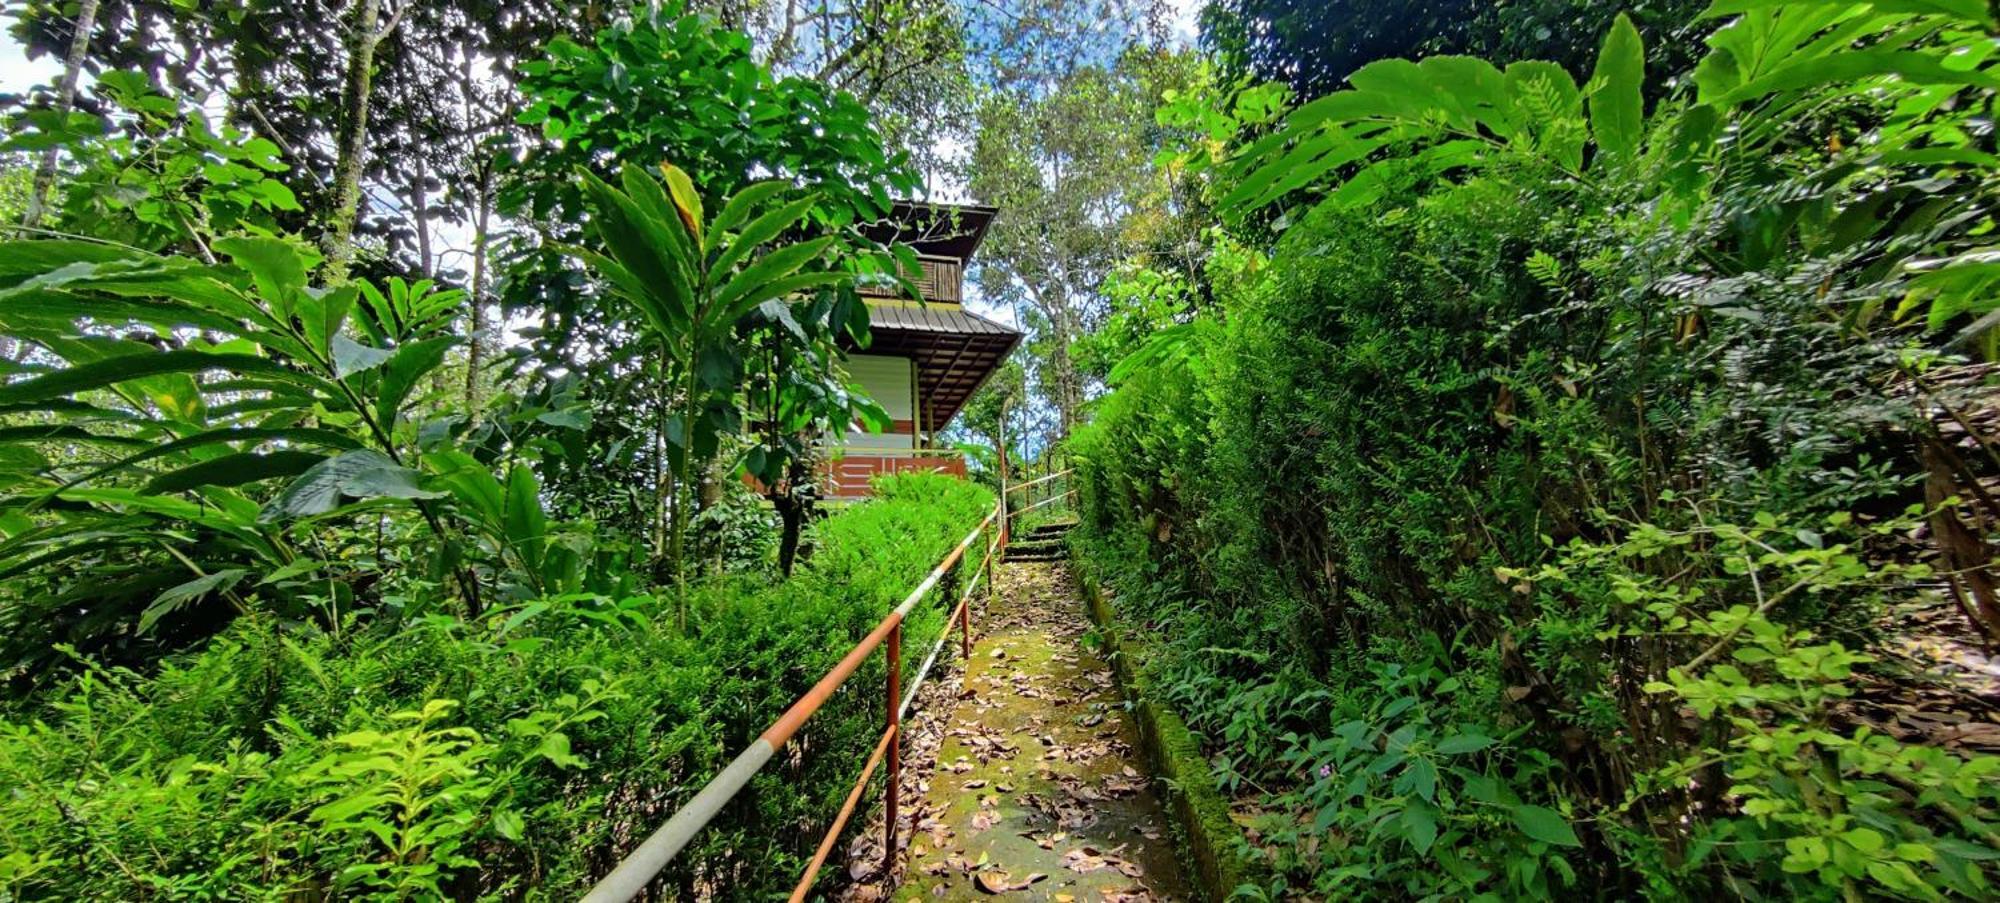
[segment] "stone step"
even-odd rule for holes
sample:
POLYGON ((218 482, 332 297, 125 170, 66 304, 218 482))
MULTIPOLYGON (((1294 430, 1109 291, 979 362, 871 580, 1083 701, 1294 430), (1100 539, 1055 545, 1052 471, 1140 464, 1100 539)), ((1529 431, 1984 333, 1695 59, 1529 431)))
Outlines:
POLYGON ((1067 546, 1063 542, 1050 540, 1036 541, 1031 540, 1009 544, 1004 558, 1010 561, 1048 561, 1059 560, 1067 556, 1067 546))

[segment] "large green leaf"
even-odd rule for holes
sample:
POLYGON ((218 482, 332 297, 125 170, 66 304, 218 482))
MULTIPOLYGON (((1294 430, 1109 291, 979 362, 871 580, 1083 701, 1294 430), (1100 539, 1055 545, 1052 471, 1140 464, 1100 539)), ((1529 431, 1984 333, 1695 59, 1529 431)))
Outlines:
POLYGON ((1868 49, 1841 52, 1782 66, 1764 75, 1746 82, 1714 99, 1716 105, 1728 107, 1777 93, 1834 83, 1847 83, 1878 76, 1892 76, 1914 85, 1972 86, 1988 90, 2000 90, 2000 77, 1983 69, 1962 70, 1948 66, 1938 55, 1924 52, 1868 49))
MULTIPOLYGON (((829 235, 776 249, 743 269, 717 293, 716 304, 721 311, 734 311, 729 320, 740 315, 744 300, 765 289, 772 283, 790 276, 806 264, 824 254, 836 239, 829 235)), ((767 292, 761 297, 772 297, 767 292)))
POLYGON ((256 531, 255 519, 243 517, 235 506, 209 505, 172 496, 149 494, 133 489, 108 488, 73 488, 61 492, 61 499, 116 507, 126 512, 140 513, 189 522, 242 537, 255 537, 256 531))
POLYGON ((351 375, 378 367, 390 361, 396 354, 396 350, 365 346, 343 335, 333 335, 328 344, 336 378, 344 379, 351 375))
POLYGON ((457 450, 446 450, 424 455, 424 462, 436 476, 437 484, 445 486, 461 505, 468 506, 478 519, 497 532, 504 517, 505 500, 503 487, 487 468, 471 456, 457 450))
POLYGON ((422 379, 443 362, 445 354, 458 340, 453 336, 441 336, 408 344, 398 348, 387 362, 380 382, 377 387, 376 408, 376 420, 386 429, 393 429, 402 406, 422 379))
POLYGON ((1577 847, 1581 844, 1569 822, 1559 813, 1546 807, 1524 804, 1513 807, 1511 814, 1517 827, 1531 839, 1558 846, 1577 847))
POLYGON ((721 241, 721 236, 747 220, 752 213, 780 194, 792 187, 789 182, 773 179, 755 182, 741 189, 727 201, 711 223, 707 237, 710 250, 721 241))
POLYGON ((15 334, 41 329, 69 332, 79 318, 87 317, 108 322, 132 321, 169 328, 194 327, 220 331, 236 331, 241 325, 233 319, 212 314, 180 302, 145 298, 110 297, 48 289, 23 289, 9 292, 0 301, 0 326, 15 334))
POLYGON ((71 481, 61 489, 65 490, 88 481, 181 451, 217 444, 256 443, 275 441, 293 442, 328 448, 355 449, 359 444, 349 435, 333 430, 309 427, 285 428, 227 428, 205 431, 156 445, 145 451, 93 470, 71 481))
POLYGON ((327 513, 338 507, 344 498, 364 499, 381 498, 417 499, 437 497, 442 494, 421 488, 418 472, 399 465, 382 453, 364 449, 344 453, 313 466, 292 483, 264 509, 259 519, 267 522, 327 513))
POLYGON ((725 278, 738 263, 746 259, 759 247, 773 240, 802 220, 817 202, 817 197, 807 196, 766 212, 750 222, 718 255, 711 267, 711 272, 725 278))
POLYGON ((16 279, 49 272, 74 263, 98 263, 147 259, 150 255, 137 249, 103 242, 62 239, 0 240, 0 281, 11 282, 16 279))
POLYGON ((529 572, 538 573, 541 565, 542 553, 546 545, 547 521, 540 500, 540 487, 531 469, 524 465, 517 465, 510 470, 505 490, 505 529, 506 537, 529 572))
MULTIPOLYGON (((1859 0, 1864 4, 1882 12, 1944 15, 1983 27, 1993 23, 1992 14, 1986 0, 1859 0)), ((1702 14, 1702 18, 1714 18, 1785 6, 1804 6, 1849 7, 1855 5, 1856 0, 1717 0, 1702 14)))
POLYGON ((1592 129, 1599 149, 1615 158, 1630 159, 1637 155, 1644 133, 1643 83, 1644 79, 1644 46, 1640 34, 1628 17, 1621 13, 1616 18, 1602 45, 1591 81, 1589 111, 1592 129))
POLYGON ((279 477, 296 476, 327 459, 324 455, 306 451, 282 449, 267 453, 239 452, 201 462, 156 476, 145 485, 144 491, 153 494, 170 493, 217 486, 232 487, 279 477))
POLYGON ((1462 131, 1468 135, 1482 127, 1503 141, 1511 139, 1518 129, 1517 117, 1507 92, 1503 73, 1487 60, 1469 56, 1442 55, 1425 58, 1419 65, 1422 72, 1435 88, 1439 105, 1448 110, 1455 119, 1464 124, 1462 131))
POLYGON ((642 221, 651 231, 645 236, 648 241, 668 249, 671 259, 683 262, 691 273, 700 257, 700 244, 692 237, 701 231, 697 211, 683 206, 670 196, 662 184, 639 167, 627 166, 621 170, 621 181, 625 194, 642 214, 642 221))
POLYGON ((167 590, 159 595, 150 606, 143 611, 138 626, 139 633, 149 633, 159 620, 189 603, 211 594, 228 591, 248 575, 247 569, 231 568, 214 572, 186 582, 167 590))
POLYGON ((235 353, 215 353, 196 350, 176 350, 158 353, 125 354, 72 367, 0 387, 0 404, 13 404, 60 398, 84 391, 108 387, 122 382, 169 373, 198 373, 211 370, 224 370, 240 374, 249 373, 278 375, 297 381, 301 376, 276 361, 255 355, 235 353))
MULTIPOLYGON (((785 298, 810 289, 845 283, 853 278, 850 274, 838 271, 820 271, 798 274, 770 281, 756 287, 744 296, 735 299, 733 309, 725 314, 725 318, 733 320, 745 315, 773 299, 785 298)), ((791 327, 796 334, 800 332, 794 320, 791 327)), ((782 319, 791 319, 787 313, 782 319)))
POLYGON ((586 171, 582 176, 587 196, 591 199, 593 224, 610 257, 630 276, 619 281, 635 303, 654 305, 653 316, 680 329, 691 321, 694 303, 691 262, 677 257, 665 233, 668 225, 649 219, 631 198, 586 171))
POLYGON ((305 288, 310 264, 296 243, 277 238, 257 236, 236 236, 214 241, 214 250, 229 256, 237 266, 250 274, 259 291, 271 303, 283 309, 292 294, 305 288))
POLYGON ((143 446, 152 444, 152 440, 131 436, 96 434, 74 424, 36 424, 32 425, 0 427, 0 444, 31 442, 70 442, 128 446, 143 446))

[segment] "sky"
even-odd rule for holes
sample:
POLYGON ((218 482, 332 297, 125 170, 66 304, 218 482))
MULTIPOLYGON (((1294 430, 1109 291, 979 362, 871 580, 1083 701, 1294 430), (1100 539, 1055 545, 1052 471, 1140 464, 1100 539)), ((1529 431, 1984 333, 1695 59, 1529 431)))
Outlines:
POLYGON ((0 93, 20 93, 38 84, 53 82, 61 70, 59 62, 47 57, 37 61, 28 61, 21 47, 10 33, 0 32, 0 93))

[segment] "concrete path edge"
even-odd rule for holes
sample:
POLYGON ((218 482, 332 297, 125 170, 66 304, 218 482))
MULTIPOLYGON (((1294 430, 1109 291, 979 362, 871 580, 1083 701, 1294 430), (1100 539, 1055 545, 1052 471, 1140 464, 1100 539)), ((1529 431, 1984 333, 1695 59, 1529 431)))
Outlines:
POLYGON ((1147 657, 1145 642, 1117 624, 1116 613, 1091 565, 1071 550, 1072 566, 1091 618, 1103 635, 1105 655, 1138 725, 1144 754, 1156 777, 1165 781, 1175 840, 1187 862, 1192 863, 1191 876, 1206 899, 1220 903, 1237 887, 1255 880, 1254 871, 1241 854, 1248 847, 1196 738, 1177 714, 1160 702, 1147 686, 1139 665, 1147 657))

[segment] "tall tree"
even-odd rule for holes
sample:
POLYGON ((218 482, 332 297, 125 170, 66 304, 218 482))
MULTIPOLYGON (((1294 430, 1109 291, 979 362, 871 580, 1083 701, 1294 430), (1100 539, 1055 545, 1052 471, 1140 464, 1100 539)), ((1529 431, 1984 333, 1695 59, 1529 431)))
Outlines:
MULTIPOLYGON (((71 35, 62 73, 57 89, 55 109, 66 116, 74 105, 84 61, 90 42, 100 0, 79 0, 76 14, 71 23, 71 35)), ((50 147, 44 151, 38 164, 23 221, 30 228, 40 226, 59 167, 60 148, 50 147)))
MULTIPOLYGON (((329 212, 322 243, 325 254, 324 271, 329 282, 336 284, 346 281, 353 253, 352 234, 360 207, 362 174, 368 143, 368 127, 376 48, 396 28, 410 0, 391 14, 388 23, 381 23, 381 0, 354 0, 344 25, 345 63, 336 140, 337 154, 332 183, 333 202, 329 212)), ((421 217, 421 200, 427 192, 427 186, 418 194, 421 217)))
POLYGON ((1036 329, 1034 375, 1039 392, 1057 411, 1057 438, 1066 437, 1079 420, 1087 388, 1069 347, 1078 337, 1096 328, 1106 309, 1099 291, 1113 267, 1134 249, 1127 224, 1146 205, 1157 202, 1150 162, 1154 151, 1154 115, 1166 90, 1193 76, 1192 56, 1183 52, 1133 50, 1110 66, 1086 65, 1058 78, 1046 91, 998 93, 987 102, 972 162, 970 190, 979 201, 1002 208, 982 251, 981 284, 988 298, 1015 299, 1032 315, 1023 319, 1036 329))

